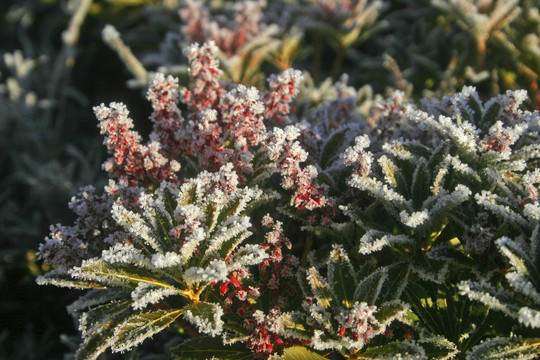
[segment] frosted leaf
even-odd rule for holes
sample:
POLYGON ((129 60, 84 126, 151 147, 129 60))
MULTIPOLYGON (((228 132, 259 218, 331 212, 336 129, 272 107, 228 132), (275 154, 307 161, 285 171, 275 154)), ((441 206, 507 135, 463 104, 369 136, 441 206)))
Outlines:
POLYGON ((179 291, 173 288, 166 288, 149 283, 145 283, 141 282, 137 286, 132 292, 131 295, 133 302, 132 307, 136 310, 143 309, 150 304, 154 304, 159 302, 164 298, 172 295, 179 294, 179 291))
POLYGON ((456 171, 462 174, 467 175, 478 181, 480 181, 480 177, 478 173, 472 168, 467 164, 462 161, 461 160, 458 156, 452 156, 448 154, 443 160, 443 164, 448 165, 449 165, 456 171))
POLYGON ((437 118, 422 111, 416 111, 410 112, 410 119, 418 124, 421 129, 427 130, 432 129, 438 132, 441 137, 450 137, 455 141, 459 148, 468 153, 476 154, 479 130, 472 124, 465 121, 458 125, 454 122, 452 118, 442 115, 437 118))
POLYGON ((429 218, 435 218, 442 213, 447 212, 454 207, 468 200, 472 193, 470 189, 464 185, 458 183, 452 193, 449 193, 442 188, 436 196, 431 196, 427 199, 426 199, 422 205, 423 208, 430 208, 429 213, 429 218))
POLYGON ((388 185, 384 184, 377 179, 369 177, 359 176, 357 174, 353 174, 347 182, 351 187, 366 191, 378 199, 385 202, 390 202, 401 208, 409 209, 411 206, 410 200, 405 199, 405 197, 393 189, 388 187, 388 185))
POLYGON ((531 309, 527 307, 524 307, 519 310, 518 315, 518 321, 526 326, 530 327, 531 328, 540 328, 540 311, 531 309))
POLYGON ((473 300, 476 300, 486 305, 502 311, 508 315, 513 316, 511 308, 499 300, 496 296, 491 294, 499 294, 505 291, 498 289, 494 287, 485 281, 479 283, 475 283, 469 280, 466 281, 462 281, 457 285, 461 295, 469 296, 468 297, 473 300))
POLYGON ((362 254, 369 254, 378 251, 383 248, 389 246, 393 246, 399 244, 415 243, 413 239, 405 235, 401 234, 398 235, 386 234, 382 232, 374 230, 369 230, 361 237, 360 241, 360 245, 359 252, 362 254))
POLYGON ((527 221, 519 214, 512 209, 509 205, 505 205, 504 202, 508 203, 509 201, 489 191, 482 190, 482 192, 475 195, 475 199, 477 203, 493 213, 502 217, 512 223, 516 223, 527 227, 527 221))
POLYGON ((420 279, 429 281, 433 282, 437 284, 444 284, 445 280, 446 280, 449 273, 449 261, 443 261, 441 266, 434 271, 433 267, 426 268, 418 264, 412 266, 412 271, 416 273, 420 279))
POLYGON ((511 271, 505 275, 505 276, 508 281, 510 286, 514 289, 518 291, 522 294, 533 300, 534 302, 540 306, 540 294, 534 285, 529 278, 530 274, 521 274, 515 271, 511 271))
POLYGON ((239 269, 251 265, 257 265, 269 257, 264 248, 259 245, 247 244, 235 251, 232 256, 228 264, 229 271, 239 269))
POLYGON ((103 283, 116 288, 132 288, 133 285, 129 278, 120 273, 110 271, 110 267, 100 259, 96 258, 91 258, 93 259, 84 260, 80 267, 74 267, 70 269, 68 273, 72 278, 92 282, 103 283))
POLYGON ((124 299, 129 296, 129 291, 121 290, 111 290, 103 291, 101 288, 96 290, 91 290, 66 307, 69 314, 73 316, 77 315, 79 312, 87 310, 97 305, 104 304, 108 302, 113 301, 120 299, 124 299))
POLYGON ((229 218, 225 221, 216 229, 215 233, 212 237, 211 241, 212 240, 205 253, 205 257, 210 256, 216 252, 220 250, 224 243, 236 237, 239 237, 237 243, 245 238, 251 234, 247 229, 251 226, 249 217, 243 216, 235 216, 229 218))
POLYGON ((220 318, 223 316, 223 310, 219 304, 202 302, 189 304, 184 310, 183 316, 192 324, 196 327, 199 332, 215 337, 223 332, 224 321, 220 318))
POLYGON ((102 252, 101 259, 109 263, 114 264, 114 263, 131 264, 143 267, 152 268, 151 260, 145 256, 141 250, 136 248, 130 244, 117 244, 102 252))
POLYGON ((523 213, 529 220, 536 221, 536 222, 540 221, 540 204, 536 203, 528 203, 524 205, 523 213))
POLYGON ((191 267, 186 270, 183 276, 184 281, 188 284, 203 283, 219 282, 228 280, 228 276, 229 272, 227 268, 227 264, 221 260, 213 260, 206 268, 196 267, 191 267))
POLYGON ((414 212, 410 214, 406 211, 404 210, 399 214, 402 222, 405 225, 412 228, 415 228, 423 224, 429 219, 429 215, 427 210, 425 210, 414 212))
POLYGON ((153 266, 159 269, 174 267, 182 264, 182 259, 180 255, 174 252, 167 252, 165 253, 160 253, 152 255, 151 262, 153 266))
POLYGON ((537 340, 533 338, 523 339, 519 337, 512 336, 507 338, 497 337, 485 340, 478 345, 475 346, 466 353, 466 360, 486 359, 517 360, 531 360, 536 359, 539 350, 537 340))
POLYGON ((385 153, 389 154, 398 159, 403 160, 410 160, 414 162, 414 163, 418 163, 418 160, 412 152, 405 146, 406 142, 402 139, 397 139, 383 145, 383 149, 385 153))
POLYGON ((115 221, 123 227, 130 234, 137 238, 141 238, 145 243, 153 248, 156 252, 161 252, 161 247, 152 229, 146 224, 141 215, 127 209, 118 201, 113 206, 112 211, 112 215, 115 221))

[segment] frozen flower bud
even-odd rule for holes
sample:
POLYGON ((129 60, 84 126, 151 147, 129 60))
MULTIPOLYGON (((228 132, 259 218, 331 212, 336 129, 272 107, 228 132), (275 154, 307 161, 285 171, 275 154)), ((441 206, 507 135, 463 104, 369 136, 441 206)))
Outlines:
POLYGON ((153 77, 147 92, 147 99, 152 102, 153 111, 151 118, 154 124, 154 128, 150 138, 160 143, 162 153, 170 159, 184 150, 184 145, 182 141, 183 119, 177 104, 179 100, 178 85, 178 79, 171 76, 166 76, 160 73, 156 73, 153 77))
POLYGON ((113 157, 107 160, 103 165, 105 170, 120 179, 124 179, 132 186, 140 183, 145 184, 153 178, 160 182, 166 180, 174 182, 177 180, 173 170, 178 168, 178 164, 175 162, 171 165, 168 160, 161 153, 161 144, 155 141, 149 143, 149 145, 144 145, 140 143, 140 137, 138 133, 132 130, 133 126, 133 122, 128 116, 128 112, 124 104, 117 103, 111 103, 108 108, 103 104, 94 108, 96 116, 100 122, 99 125, 101 133, 105 135, 104 143, 107 147, 109 152, 113 157))
POLYGON ((190 62, 190 76, 194 84, 193 88, 185 91, 183 94, 184 101, 196 110, 201 110, 205 108, 213 108, 216 106, 224 92, 224 90, 219 80, 222 72, 219 68, 219 64, 216 57, 219 50, 214 41, 208 41, 201 46, 198 44, 193 44, 186 50, 186 54, 190 62))
POLYGON ((58 224, 50 226, 50 235, 45 238, 45 242, 40 244, 37 254, 38 258, 48 264, 54 265, 59 268, 63 269, 67 269, 71 267, 80 265, 81 261, 87 257, 87 244, 81 239, 81 235, 76 227, 68 227, 58 224))
POLYGON ((263 101, 265 105, 265 117, 266 121, 272 120, 278 124, 284 124, 289 122, 288 116, 291 110, 291 103, 298 93, 299 86, 303 79, 302 73, 299 70, 289 69, 278 75, 271 75, 268 79, 270 90, 263 95, 263 101))

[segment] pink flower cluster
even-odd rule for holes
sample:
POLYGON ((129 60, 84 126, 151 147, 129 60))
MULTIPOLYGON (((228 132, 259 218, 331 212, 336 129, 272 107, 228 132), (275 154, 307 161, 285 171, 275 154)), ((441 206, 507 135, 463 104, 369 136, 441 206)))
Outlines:
POLYGON ((272 230, 266 234, 263 246, 270 256, 259 265, 259 272, 261 283, 259 288, 260 292, 265 292, 268 288, 271 292, 271 300, 273 305, 279 308, 287 305, 285 301, 285 293, 290 294, 295 292, 294 288, 290 286, 291 280, 295 274, 294 270, 299 264, 298 260, 295 256, 289 255, 283 255, 282 246, 290 249, 292 245, 289 239, 283 233, 282 222, 273 220, 267 213, 262 220, 262 225, 272 230))
POLYGON ((253 315, 253 318, 246 321, 246 327, 250 332, 247 345, 252 350, 254 355, 260 357, 267 358, 274 353, 276 347, 283 347, 284 342, 281 338, 280 334, 283 330, 283 326, 279 320, 280 311, 274 308, 269 314, 265 314, 260 311, 256 311, 253 315))
POLYGON ((318 173, 316 167, 309 165, 301 169, 300 164, 307 160, 308 154, 300 145, 296 140, 300 135, 300 131, 295 126, 287 126, 284 130, 280 128, 275 128, 270 132, 266 138, 265 144, 270 160, 275 161, 278 170, 283 176, 282 186, 286 189, 294 189, 295 191, 290 203, 302 211, 304 209, 311 210, 327 205, 326 188, 316 184, 315 179, 318 173))
POLYGON ((153 78, 147 93, 147 99, 152 102, 153 111, 151 118, 154 124, 154 128, 150 138, 161 145, 161 153, 168 158, 173 158, 178 155, 183 151, 179 138, 181 133, 184 120, 178 106, 179 97, 178 88, 178 80, 171 76, 166 77, 162 74, 158 73, 153 78))
POLYGON ((288 116, 292 110, 291 105, 293 99, 298 93, 298 84, 302 81, 303 77, 300 71, 291 69, 289 69, 278 75, 271 75, 268 80, 270 91, 267 91, 263 96, 263 101, 266 107, 264 115, 267 121, 273 120, 277 124, 281 125, 289 122, 288 116))
POLYGON ((216 57, 219 51, 214 42, 210 41, 200 46, 194 43, 186 52, 190 65, 190 76, 194 85, 183 93, 183 99, 192 109, 199 110, 216 107, 221 97, 225 91, 220 81, 221 71, 216 57))
POLYGON ((260 32, 262 13, 262 8, 266 5, 265 1, 245 1, 234 4, 233 11, 231 18, 212 16, 208 8, 202 5, 202 2, 198 1, 188 0, 180 13, 183 20, 186 24, 182 29, 185 36, 190 43, 203 43, 210 40, 214 41, 221 51, 228 57, 234 54, 260 32))
POLYGON ((123 104, 112 102, 108 108, 103 103, 93 109, 100 123, 101 134, 105 135, 104 143, 113 157, 107 160, 103 165, 104 169, 114 177, 127 182, 130 186, 147 185, 154 182, 161 182, 165 181, 174 182, 178 181, 175 173, 180 169, 180 164, 174 159, 170 160, 163 155, 161 144, 156 141, 151 141, 146 145, 141 143, 140 135, 132 130, 133 122, 128 116, 129 112, 123 104))
POLYGON ((338 315, 335 318, 341 326, 337 333, 339 337, 349 336, 353 338, 355 341, 360 340, 365 343, 375 335, 373 326, 378 323, 374 315, 377 310, 377 306, 370 306, 366 303, 356 303, 351 310, 344 310, 338 315))

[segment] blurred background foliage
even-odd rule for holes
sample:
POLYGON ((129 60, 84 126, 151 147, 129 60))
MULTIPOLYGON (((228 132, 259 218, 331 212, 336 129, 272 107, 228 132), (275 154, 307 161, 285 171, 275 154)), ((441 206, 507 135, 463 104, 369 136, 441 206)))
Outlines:
MULTIPOLYGON (((100 169, 105 155, 91 107, 102 102, 119 101, 126 103, 138 129, 150 130, 150 105, 143 101, 146 72, 159 70, 179 76, 184 86, 188 69, 181 50, 191 41, 187 28, 191 17, 181 13, 190 6, 204 14, 200 24, 214 23, 228 29, 230 36, 240 36, 243 24, 233 1, 211 0, 198 3, 181 0, 6 0, 0 2, 0 336, 0 359, 60 359, 69 349, 69 336, 76 333, 76 327, 64 308, 77 296, 66 290, 35 285, 35 277, 45 271, 34 255, 50 224, 73 222, 66 202, 85 184, 104 185, 105 177, 100 169), (119 37, 106 42, 102 40, 102 30, 108 24, 114 25, 119 37), (144 71, 137 73, 125 58, 125 51, 130 51, 144 71)), ((406 0, 376 1, 268 0, 255 22, 256 33, 221 59, 228 77, 236 81, 262 87, 267 76, 291 66, 311 73, 300 99, 315 107, 328 93, 336 95, 329 84, 348 74, 348 85, 357 89, 358 108, 365 117, 369 117, 378 94, 384 96, 392 89, 401 89, 411 99, 452 94, 466 84, 475 86, 484 99, 509 89, 527 89, 530 98, 528 108, 539 108, 538 75, 540 71, 540 0, 501 1, 492 0, 406 0)), ((200 41, 211 39, 217 35, 210 30, 201 34, 200 41)))

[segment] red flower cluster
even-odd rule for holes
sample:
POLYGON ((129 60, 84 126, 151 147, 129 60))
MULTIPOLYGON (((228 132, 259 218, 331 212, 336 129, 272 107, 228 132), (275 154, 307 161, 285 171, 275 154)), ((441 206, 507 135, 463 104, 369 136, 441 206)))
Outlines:
POLYGON ((296 140, 300 135, 298 128, 292 126, 288 126, 283 130, 279 128, 274 128, 272 132, 268 134, 265 144, 269 157, 277 164, 277 168, 283 177, 282 186, 286 189, 295 189, 295 192, 291 200, 291 204, 301 210, 305 209, 310 210, 327 205, 327 200, 325 195, 326 190, 323 186, 317 185, 314 181, 317 175, 317 171, 315 167, 309 165, 302 169, 300 163, 306 161, 308 154, 296 140))
POLYGON ((186 24, 182 29, 185 36, 190 43, 203 43, 210 40, 214 41, 221 51, 228 57, 233 55, 250 40, 254 38, 260 31, 262 13, 262 9, 265 5, 265 1, 247 1, 236 3, 233 9, 234 12, 233 19, 221 17, 212 17, 207 7, 205 7, 198 1, 189 0, 180 14, 186 24))
POLYGON ((284 343, 279 334, 283 331, 283 326, 279 320, 280 313, 278 309, 273 309, 269 314, 265 315, 260 311, 255 312, 252 319, 246 320, 245 324, 250 333, 247 344, 250 349, 252 349, 254 355, 267 358, 274 352, 276 347, 282 347, 284 343))
POLYGON ((103 165, 104 169, 114 177, 127 182, 130 186, 145 185, 155 182, 170 181, 168 182, 178 182, 175 172, 181 167, 177 161, 168 159, 162 155, 161 143, 152 140, 146 145, 140 143, 140 137, 138 133, 132 130, 133 122, 128 116, 129 112, 123 104, 117 103, 111 103, 109 107, 102 105, 95 107, 94 111, 100 123, 101 134, 105 135, 104 143, 113 157, 107 160, 103 165))

